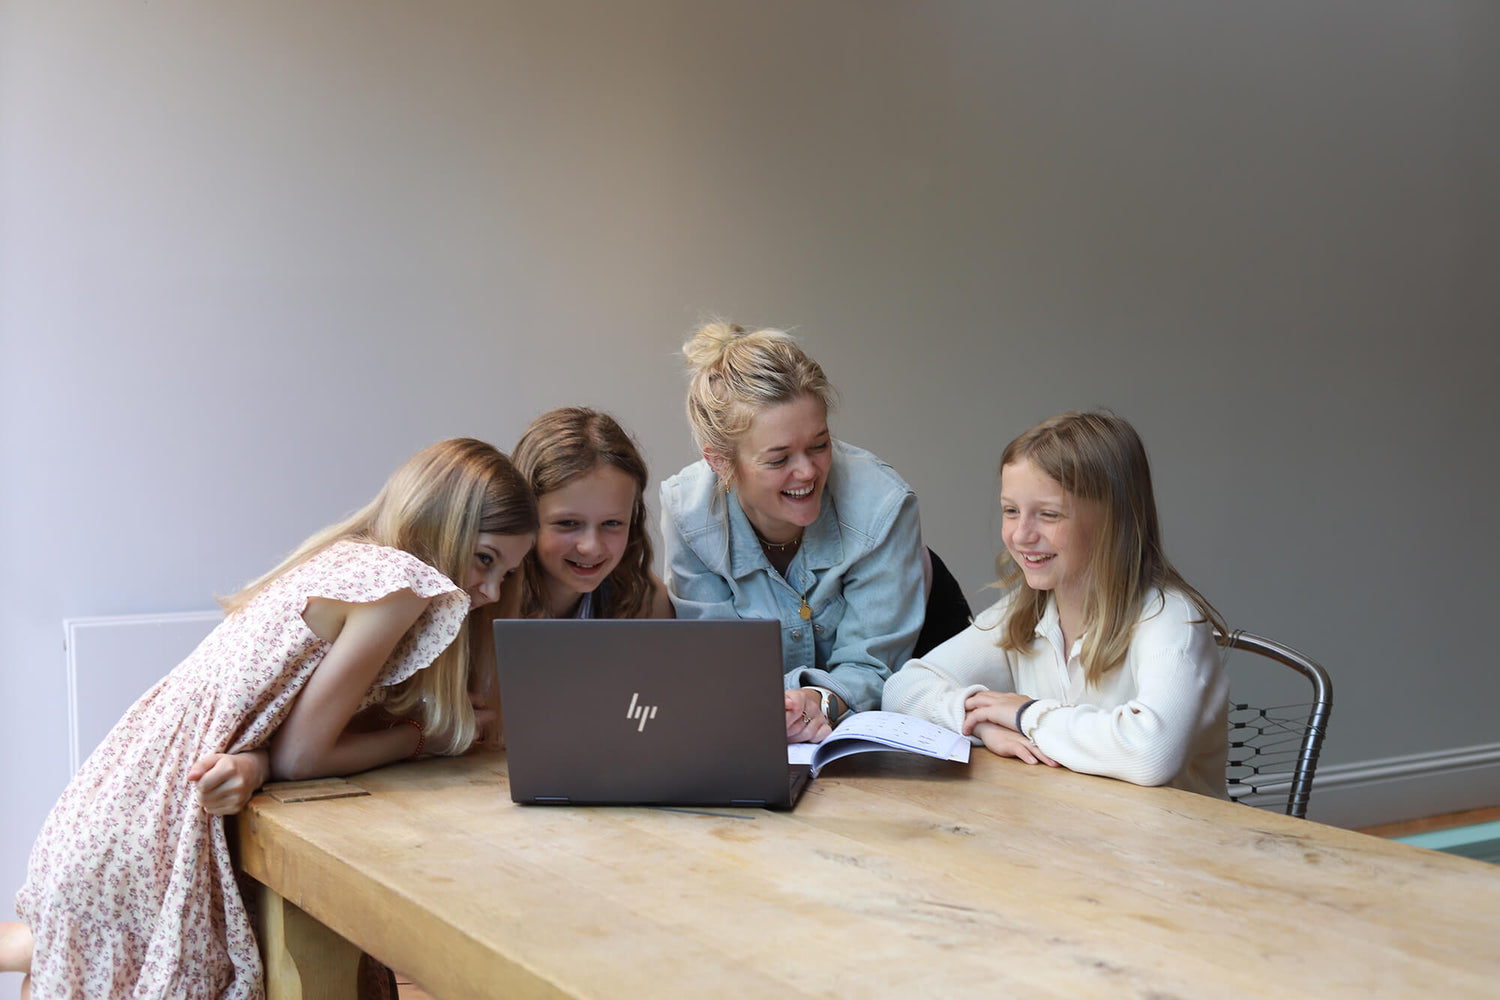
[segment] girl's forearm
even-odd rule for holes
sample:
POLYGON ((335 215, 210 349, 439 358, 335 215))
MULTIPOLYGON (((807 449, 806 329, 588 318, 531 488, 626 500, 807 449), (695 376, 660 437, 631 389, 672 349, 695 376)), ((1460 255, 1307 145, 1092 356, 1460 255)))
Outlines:
POLYGON ((297 780, 348 775, 411 757, 417 748, 421 734, 415 725, 399 723, 389 728, 360 732, 345 731, 327 750, 319 752, 273 743, 270 759, 270 770, 274 780, 297 780))

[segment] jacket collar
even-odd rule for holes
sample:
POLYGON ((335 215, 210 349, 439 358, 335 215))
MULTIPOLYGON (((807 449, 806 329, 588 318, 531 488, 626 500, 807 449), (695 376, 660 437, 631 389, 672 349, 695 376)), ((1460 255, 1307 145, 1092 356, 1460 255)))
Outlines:
MULTIPOLYGON (((801 546, 793 559, 794 564, 800 559, 804 568, 811 571, 825 570, 841 562, 843 558, 843 541, 839 528, 837 512, 830 493, 825 482, 818 518, 805 529, 801 546)), ((753 527, 746 516, 739 502, 737 491, 733 490, 725 499, 730 530, 731 575, 738 580, 759 571, 774 570, 764 552, 753 527)))

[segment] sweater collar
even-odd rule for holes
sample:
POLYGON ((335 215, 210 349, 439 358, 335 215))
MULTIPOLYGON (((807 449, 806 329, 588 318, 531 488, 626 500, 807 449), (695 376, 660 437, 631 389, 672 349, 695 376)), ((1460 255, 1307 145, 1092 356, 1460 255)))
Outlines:
POLYGON ((1047 640, 1068 660, 1077 658, 1081 660, 1088 635, 1086 631, 1075 639, 1073 656, 1066 656, 1063 635, 1060 622, 1060 615, 1056 599, 1049 594, 1045 610, 1035 626, 1034 634, 1039 638, 1047 640))

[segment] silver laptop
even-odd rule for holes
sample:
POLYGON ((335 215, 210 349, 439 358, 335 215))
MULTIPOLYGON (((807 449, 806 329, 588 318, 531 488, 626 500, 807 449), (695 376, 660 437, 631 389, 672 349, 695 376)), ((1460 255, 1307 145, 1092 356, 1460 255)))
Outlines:
POLYGON ((538 804, 709 805, 791 808, 808 780, 809 768, 787 764, 780 624, 771 620, 569 620, 496 620, 493 625, 511 796, 515 802, 538 804))

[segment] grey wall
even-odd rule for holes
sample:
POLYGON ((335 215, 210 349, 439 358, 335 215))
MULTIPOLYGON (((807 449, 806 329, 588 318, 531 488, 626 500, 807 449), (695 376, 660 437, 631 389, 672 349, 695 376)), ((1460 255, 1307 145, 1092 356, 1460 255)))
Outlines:
MULTIPOLYGON (((1496 602, 1496 411, 1500 17, 1484 2, 1030 4, 805 0, 586 2, 19 1, 0 5, 0 791, 0 887, 17 886, 34 831, 67 777, 60 620, 70 616, 203 609, 314 529, 367 499, 395 464, 431 439, 471 433, 507 446, 539 409, 579 401, 609 408, 636 431, 659 474, 691 460, 675 347, 704 314, 796 328, 844 393, 835 432, 888 458, 920 491, 927 538, 971 588, 987 581, 996 540, 991 525, 992 464, 1007 438, 1063 409, 1107 404, 1138 423, 1153 454, 1170 551, 1234 623, 1283 638, 1323 659, 1336 676, 1338 705, 1325 760, 1337 764, 1493 744, 1500 680, 1480 626, 1496 602)), ((1388 815, 1500 796, 1492 771, 1441 802, 1386 802, 1388 815)))

